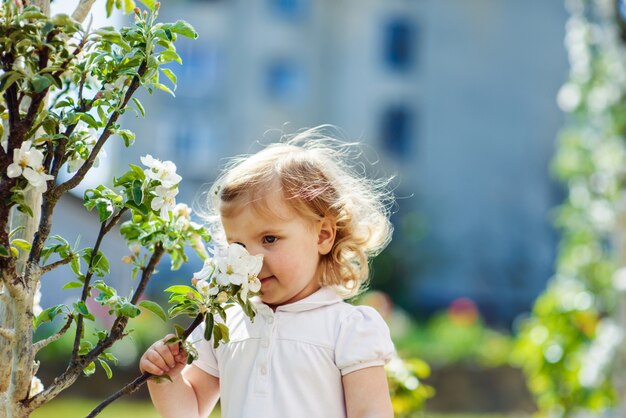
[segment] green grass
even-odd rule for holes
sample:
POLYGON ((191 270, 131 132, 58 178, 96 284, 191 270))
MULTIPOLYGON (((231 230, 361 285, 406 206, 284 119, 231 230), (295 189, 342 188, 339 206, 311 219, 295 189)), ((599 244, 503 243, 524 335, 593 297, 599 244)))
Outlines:
MULTIPOLYGON (((58 400, 54 400, 35 411, 30 418, 81 418, 86 416, 92 409, 98 405, 100 401, 96 400, 82 399, 62 399, 58 400)), ((161 418, 149 401, 118 401, 105 408, 98 417, 105 418, 161 418)), ((513 414, 443 414, 424 412, 426 413, 416 414, 416 417, 425 418, 529 418, 529 415, 513 414)), ((220 418, 220 413, 216 410, 209 418, 220 418)))
MULTIPOLYGON (((64 399, 60 400, 54 400, 40 408, 31 414, 31 418, 83 418, 95 408, 100 402, 99 400, 79 399, 64 399)), ((102 418, 160 418, 160 416, 156 411, 150 402, 140 401, 118 401, 113 403, 103 410, 98 416, 102 418)), ((210 418, 219 418, 221 414, 217 411, 212 414, 210 418)))

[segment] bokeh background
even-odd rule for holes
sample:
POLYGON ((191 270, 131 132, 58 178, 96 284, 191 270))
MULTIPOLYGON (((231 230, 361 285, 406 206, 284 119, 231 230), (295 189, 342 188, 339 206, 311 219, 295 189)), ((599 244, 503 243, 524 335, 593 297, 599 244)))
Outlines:
MULTIPOLYGON (((566 120, 556 98, 569 73, 564 39, 571 6, 560 0, 177 0, 164 0, 159 14, 162 21, 188 20, 200 34, 197 40, 180 39, 176 44, 184 64, 170 66, 179 78, 175 98, 160 91, 138 95, 146 110, 144 119, 128 112, 121 124, 136 133, 136 144, 128 150, 121 141, 107 144, 107 154, 84 187, 109 181, 145 154, 175 162, 183 179, 177 201, 197 204, 229 156, 257 151, 261 146, 302 129, 328 123, 337 127, 330 132, 347 141, 359 141, 366 145, 363 162, 371 176, 391 177, 397 201, 392 217, 395 228, 392 244, 374 261, 370 292, 355 302, 376 306, 389 322, 400 355, 413 360, 420 380, 408 386, 426 388, 426 414, 473 414, 479 416, 527 416, 536 409, 520 370, 509 364, 513 333, 553 274, 559 236, 553 225, 553 209, 564 199, 565 190, 550 173, 557 135, 566 120)), ((112 350, 120 360, 120 370, 112 383, 100 372, 69 391, 69 397, 102 397, 133 377, 143 349, 172 328, 144 314, 129 326, 136 331, 112 350)), ((55 215, 55 231, 72 242, 79 239, 86 244, 94 241, 98 218, 82 208, 82 190, 76 191, 75 199, 66 199, 55 215)), ((190 253, 190 262, 174 273, 164 261, 149 290, 149 298, 165 301, 162 291, 168 284, 186 282, 202 263, 190 253)), ((127 266, 118 261, 129 252, 121 238, 111 237, 103 249, 111 261, 111 283, 126 292, 133 286, 127 266)), ((71 290, 59 290, 67 280, 67 270, 47 275, 41 304, 45 307, 74 296, 71 290)), ((43 354, 42 374, 62 369, 68 341, 62 339, 43 354)), ((93 26, 124 25, 131 19, 118 13, 106 20, 103 1, 93 5, 93 26)), ((71 12, 72 1, 54 1, 53 12, 71 12)), ((34 416, 55 416, 57 409, 47 409, 34 416)), ((78 402, 76 417, 89 408, 78 402)), ((146 391, 133 399, 145 399, 146 391)))

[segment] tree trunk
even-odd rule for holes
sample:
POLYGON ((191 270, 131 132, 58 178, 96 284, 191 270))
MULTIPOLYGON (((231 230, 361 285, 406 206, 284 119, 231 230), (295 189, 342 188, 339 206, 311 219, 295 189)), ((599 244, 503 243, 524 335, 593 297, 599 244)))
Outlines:
MULTIPOLYGON (((20 401, 29 396, 31 381, 36 372, 36 365, 34 361, 33 344, 33 302, 40 276, 39 272, 35 270, 26 277, 28 256, 28 251, 20 251, 15 270, 2 273, 10 275, 5 282, 16 283, 15 290, 11 292, 5 288, 0 295, 0 327, 13 331, 13 340, 9 341, 5 338, 0 338, 0 358, 4 360, 0 374, 0 405, 0 418, 22 418, 31 415, 20 401), (19 276, 23 277, 22 285, 17 283, 19 276)), ((41 213, 42 195, 30 189, 25 195, 26 204, 33 210, 33 216, 22 213, 13 208, 8 223, 10 231, 20 226, 24 227, 14 235, 11 239, 19 238, 32 243, 34 235, 38 229, 41 213)), ((31 3, 38 6, 46 15, 50 16, 50 0, 36 0, 31 3)), ((24 106, 28 106, 28 100, 25 100, 24 106)))

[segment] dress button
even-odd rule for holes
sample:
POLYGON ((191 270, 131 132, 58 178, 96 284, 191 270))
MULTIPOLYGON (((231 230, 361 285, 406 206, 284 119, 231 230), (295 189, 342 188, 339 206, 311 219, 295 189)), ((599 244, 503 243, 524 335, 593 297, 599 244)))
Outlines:
POLYGON ((269 345, 269 340, 265 339, 264 339, 261 341, 261 345, 264 349, 265 348, 269 347, 270 343, 269 345))
POLYGON ((260 371, 260 372, 262 375, 266 375, 267 373, 267 367, 265 366, 261 366, 260 371))
POLYGON ((274 318, 270 316, 270 317, 267 318, 267 322, 270 324, 272 324, 274 322, 274 318))

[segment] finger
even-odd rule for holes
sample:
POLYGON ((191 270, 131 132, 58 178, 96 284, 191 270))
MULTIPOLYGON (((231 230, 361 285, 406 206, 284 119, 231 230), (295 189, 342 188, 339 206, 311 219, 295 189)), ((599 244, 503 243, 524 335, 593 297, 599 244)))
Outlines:
POLYGON ((179 346, 180 346, 178 342, 174 343, 172 343, 169 347, 172 354, 174 356, 178 355, 180 351, 179 346))
POLYGON ((178 364, 179 363, 186 363, 187 359, 187 354, 183 352, 180 352, 175 358, 178 364))
POLYGON ((149 360, 146 359, 141 365, 141 369, 143 372, 147 372, 154 375, 162 375, 164 372, 159 367, 149 360))
POLYGON ((156 350, 161 356, 169 368, 174 367, 176 363, 174 359, 174 355, 172 354, 171 347, 169 346, 161 345, 157 347, 156 346, 156 350))
POLYGON ((155 350, 151 350, 147 357, 147 361, 148 360, 165 372, 169 371, 170 368, 162 356, 159 352, 155 350))

